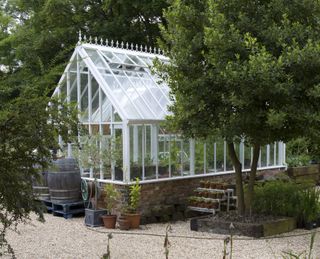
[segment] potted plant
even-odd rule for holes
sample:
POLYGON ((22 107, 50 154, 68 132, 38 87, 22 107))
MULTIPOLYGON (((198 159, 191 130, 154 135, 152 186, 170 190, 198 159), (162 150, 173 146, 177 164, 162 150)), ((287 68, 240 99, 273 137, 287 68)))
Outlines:
POLYGON ((99 191, 97 177, 98 171, 100 170, 100 166, 102 159, 102 155, 103 151, 99 147, 99 143, 101 140, 101 136, 88 136, 84 141, 82 145, 81 151, 74 157, 78 158, 82 168, 86 168, 92 170, 94 179, 95 180, 88 183, 90 184, 83 183, 83 191, 87 191, 88 203, 87 207, 85 210, 85 225, 93 227, 102 226, 103 224, 101 216, 107 213, 107 210, 98 208, 98 201, 99 191))
POLYGON ((129 200, 129 204, 128 205, 125 209, 125 215, 129 221, 130 223, 130 228, 139 228, 140 224, 141 215, 137 210, 139 205, 141 193, 141 187, 139 184, 139 178, 136 178, 136 180, 135 184, 130 186, 129 200))
POLYGON ((120 195, 118 191, 113 184, 108 184, 104 186, 105 198, 104 200, 106 204, 107 211, 107 215, 103 215, 101 216, 103 220, 104 224, 105 227, 108 228, 114 229, 115 227, 117 215, 111 213, 113 209, 116 205, 120 196, 120 195))

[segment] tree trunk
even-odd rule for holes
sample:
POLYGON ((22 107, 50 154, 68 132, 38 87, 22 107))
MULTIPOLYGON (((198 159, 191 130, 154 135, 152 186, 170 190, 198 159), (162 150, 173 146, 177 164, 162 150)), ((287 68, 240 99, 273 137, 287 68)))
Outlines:
POLYGON ((254 198, 254 187, 257 169, 258 162, 260 153, 260 144, 254 144, 253 147, 253 155, 250 174, 249 180, 248 191, 248 209, 251 211, 254 198))
POLYGON ((242 176, 242 166, 238 158, 234 148, 234 144, 232 143, 228 143, 228 151, 232 162, 235 169, 236 181, 236 191, 238 203, 238 214, 243 215, 244 215, 245 211, 244 194, 242 176))

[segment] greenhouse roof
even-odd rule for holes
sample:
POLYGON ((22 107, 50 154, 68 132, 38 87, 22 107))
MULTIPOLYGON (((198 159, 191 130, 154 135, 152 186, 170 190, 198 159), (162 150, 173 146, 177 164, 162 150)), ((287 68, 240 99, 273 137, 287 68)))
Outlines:
MULTIPOLYGON (((103 92, 106 97, 101 106, 102 113, 111 112, 111 106, 113 106, 116 113, 118 113, 122 120, 131 123, 142 123, 148 121, 162 121, 169 113, 167 107, 171 102, 169 96, 169 89, 168 85, 150 71, 155 58, 165 63, 170 60, 163 55, 159 49, 152 49, 136 45, 110 42, 106 41, 105 44, 101 39, 101 44, 97 43, 97 38, 93 44, 90 39, 89 43, 80 37, 79 42, 65 70, 53 95, 57 95, 66 81, 68 72, 74 72, 75 74, 91 74, 103 92)), ((93 118, 98 117, 98 109, 91 114, 93 118)), ((73 81, 79 81, 80 75, 73 81)), ((70 100, 70 97, 66 96, 66 100, 70 100)), ((80 95, 83 96, 82 90, 80 95)), ((71 94, 69 89, 69 96, 71 94)), ((74 85, 78 84, 74 82, 74 85)))

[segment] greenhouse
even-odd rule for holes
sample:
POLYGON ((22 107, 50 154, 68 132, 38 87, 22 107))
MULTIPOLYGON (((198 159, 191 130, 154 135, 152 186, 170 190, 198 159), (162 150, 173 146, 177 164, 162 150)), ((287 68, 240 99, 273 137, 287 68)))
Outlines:
MULTIPOLYGON (((68 103, 75 103, 79 111, 79 119, 84 128, 86 133, 78 137, 80 144, 85 145, 89 141, 94 142, 99 150, 99 167, 96 174, 92 168, 86 168, 83 164, 81 169, 82 177, 89 180, 97 177, 99 182, 129 183, 138 177, 143 182, 149 182, 188 177, 194 177, 224 174, 233 172, 232 162, 229 158, 226 142, 218 138, 212 138, 205 141, 184 138, 180 135, 167 131, 163 126, 166 116, 170 114, 168 107, 172 102, 169 86, 158 78, 152 71, 153 60, 157 59, 161 62, 170 62, 159 49, 105 40, 87 39, 80 35, 78 44, 65 70, 53 95, 60 98, 68 103)), ((280 168, 285 166, 285 145, 282 141, 261 147, 258 169, 280 168)), ((236 148, 244 171, 249 170, 252 158, 252 148, 241 142, 236 148)), ((60 140, 61 147, 65 148, 66 156, 81 156, 82 150, 78 151, 77 145, 65 144, 60 140)))

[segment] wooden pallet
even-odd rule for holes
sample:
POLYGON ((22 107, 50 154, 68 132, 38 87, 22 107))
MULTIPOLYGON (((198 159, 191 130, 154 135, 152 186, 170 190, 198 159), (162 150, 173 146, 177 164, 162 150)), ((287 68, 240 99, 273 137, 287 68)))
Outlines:
POLYGON ((83 201, 64 203, 53 202, 50 200, 42 200, 42 202, 45 206, 47 209, 47 213, 51 213, 55 216, 62 216, 66 219, 72 218, 73 216, 81 214, 84 214, 85 208, 85 204, 83 201))

